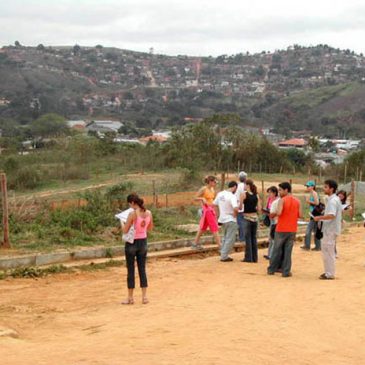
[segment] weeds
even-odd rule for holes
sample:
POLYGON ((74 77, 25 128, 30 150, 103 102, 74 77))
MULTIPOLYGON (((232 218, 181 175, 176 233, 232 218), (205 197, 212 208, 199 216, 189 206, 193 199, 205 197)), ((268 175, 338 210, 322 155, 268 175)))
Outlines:
POLYGON ((53 265, 46 268, 32 267, 18 268, 10 271, 0 272, 0 279, 4 279, 9 276, 15 278, 38 278, 46 276, 50 274, 55 274, 68 272, 72 272, 72 270, 68 268, 63 265, 53 265))

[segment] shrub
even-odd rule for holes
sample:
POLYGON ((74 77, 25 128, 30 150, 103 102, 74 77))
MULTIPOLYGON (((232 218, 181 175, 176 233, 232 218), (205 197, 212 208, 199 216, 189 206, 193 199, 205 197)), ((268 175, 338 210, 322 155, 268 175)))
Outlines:
POLYGON ((9 189, 33 189, 39 186, 41 182, 41 176, 38 171, 31 167, 26 166, 19 169, 14 173, 9 175, 8 183, 9 189))

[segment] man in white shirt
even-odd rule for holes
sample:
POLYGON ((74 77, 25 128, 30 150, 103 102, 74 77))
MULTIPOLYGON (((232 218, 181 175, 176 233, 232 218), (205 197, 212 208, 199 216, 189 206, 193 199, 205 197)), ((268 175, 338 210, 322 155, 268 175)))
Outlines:
POLYGON ((324 192, 328 197, 327 203, 325 209, 324 215, 313 217, 314 221, 323 221, 323 225, 322 229, 323 235, 321 249, 325 272, 318 278, 322 280, 331 280, 335 278, 335 265, 336 257, 335 250, 336 238, 341 234, 342 211, 342 205, 340 199, 336 194, 337 184, 334 180, 326 180, 324 183, 324 192))
POLYGON ((231 181, 228 185, 228 190, 225 190, 218 193, 213 203, 213 204, 219 208, 219 217, 218 222, 223 228, 223 237, 221 247, 221 261, 226 262, 233 261, 229 254, 235 242, 237 229, 237 224, 236 219, 238 211, 238 204, 237 199, 235 195, 237 188, 237 184, 235 181, 231 181))
POLYGON ((244 211, 243 200, 245 189, 245 183, 247 178, 247 174, 243 171, 241 171, 238 175, 239 181, 237 187, 237 189, 235 193, 239 207, 237 216, 237 220, 239 236, 239 240, 240 242, 244 242, 245 240, 244 223, 244 215, 243 217, 244 211))

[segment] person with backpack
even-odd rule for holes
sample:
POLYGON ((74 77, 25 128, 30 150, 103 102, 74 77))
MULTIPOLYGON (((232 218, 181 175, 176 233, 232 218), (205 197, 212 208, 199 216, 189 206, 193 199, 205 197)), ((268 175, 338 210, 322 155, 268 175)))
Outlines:
POLYGON ((318 228, 317 222, 313 218, 313 212, 316 206, 318 206, 320 202, 318 194, 316 191, 316 185, 314 181, 310 179, 305 185, 310 195, 306 198, 306 203, 309 207, 310 220, 308 224, 305 236, 304 245, 300 249, 306 250, 310 250, 312 234, 314 237, 314 241, 315 247, 311 250, 317 251, 321 251, 321 242, 316 233, 318 228))

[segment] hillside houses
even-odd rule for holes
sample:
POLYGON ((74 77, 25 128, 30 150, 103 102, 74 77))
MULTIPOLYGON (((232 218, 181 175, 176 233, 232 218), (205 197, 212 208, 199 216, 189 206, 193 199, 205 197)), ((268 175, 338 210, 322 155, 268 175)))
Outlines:
MULTIPOLYGON (((280 119, 280 114, 271 113, 271 105, 279 104, 280 100, 306 91, 325 86, 335 87, 354 82, 363 83, 365 79, 365 57, 346 50, 342 51, 323 45, 312 47, 291 46, 287 49, 253 54, 243 53, 213 57, 168 56, 103 47, 45 47, 41 48, 8 46, 1 49, 1 56, 4 61, 0 65, 3 75, 11 75, 8 81, 0 84, 0 115, 15 115, 21 109, 23 114, 41 114, 49 110, 68 116, 79 116, 90 119, 100 116, 117 120, 135 120, 148 119, 150 129, 158 119, 167 125, 179 124, 187 114, 199 119, 217 113, 236 113, 261 127, 267 120, 272 126, 280 119), (31 87, 25 88, 26 80, 31 80, 31 87)), ((288 112, 299 117, 292 120, 291 129, 296 130, 307 109, 305 104, 288 112)), ((318 95, 318 100, 324 102, 341 94, 341 90, 331 90, 327 95, 318 95)), ((319 112, 330 114, 337 106, 327 105, 319 112)), ((333 128, 329 136, 348 136, 333 128)), ((288 99, 289 109, 293 109, 301 103, 288 99)), ((316 107, 316 103, 308 98, 307 105, 316 107)), ((361 107, 360 102, 356 101, 357 113, 361 107)), ((360 90, 356 98, 362 99, 360 90)))
POLYGON ((353 68, 359 70, 358 75, 359 82, 365 75, 365 62, 364 57, 345 51, 336 50, 326 46, 312 48, 290 47, 285 51, 277 51, 273 53, 243 54, 227 56, 197 58, 184 56, 180 57, 170 57, 130 51, 104 48, 81 47, 81 51, 75 54, 70 47, 46 48, 42 51, 29 47, 4 47, 1 52, 12 61, 29 70, 40 67, 48 72, 55 73, 69 72, 72 77, 88 80, 102 87, 115 85, 125 87, 140 86, 178 88, 195 88, 220 91, 224 93, 238 94, 249 96, 265 93, 265 90, 275 90, 280 92, 284 85, 287 89, 286 78, 296 78, 298 85, 308 88, 327 84, 329 79, 333 83, 352 80, 353 68))

